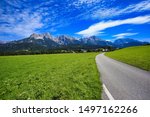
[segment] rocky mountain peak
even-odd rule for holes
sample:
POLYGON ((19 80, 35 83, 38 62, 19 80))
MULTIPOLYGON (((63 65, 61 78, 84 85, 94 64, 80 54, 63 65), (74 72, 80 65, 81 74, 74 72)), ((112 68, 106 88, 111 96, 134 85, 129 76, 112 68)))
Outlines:
POLYGON ((44 38, 51 39, 53 37, 48 33, 40 34, 32 33, 34 34, 30 35, 30 38, 33 39, 43 39, 44 41, 44 38))
POLYGON ((49 39, 53 38, 52 35, 48 34, 50 33, 47 33, 43 34, 44 39, 45 38, 49 38, 49 39))
POLYGON ((30 35, 30 39, 43 39, 43 34, 38 34, 34 33, 30 35))
POLYGON ((60 44, 61 45, 75 44, 76 42, 74 41, 78 41, 76 39, 70 36, 66 35, 61 35, 57 37, 56 37, 54 41, 60 44))
POLYGON ((98 37, 94 36, 90 36, 89 38, 96 39, 98 37))

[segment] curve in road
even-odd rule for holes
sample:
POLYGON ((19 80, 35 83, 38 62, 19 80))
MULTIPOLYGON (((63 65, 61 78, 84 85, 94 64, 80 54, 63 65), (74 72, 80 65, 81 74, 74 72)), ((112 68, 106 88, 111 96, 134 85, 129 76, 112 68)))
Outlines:
MULTIPOLYGON (((105 56, 104 53, 103 53, 96 56, 96 60, 97 66, 100 72, 102 83, 103 81, 104 86, 106 86, 109 92, 106 92, 106 90, 103 94, 108 96, 108 93, 110 93, 114 100, 150 100, 150 73, 149 71, 145 71, 135 67, 129 65, 112 59, 105 56)), ((104 97, 103 99, 107 99, 107 97, 105 96, 104 97)), ((103 87, 104 89, 105 91, 105 87, 103 87)))

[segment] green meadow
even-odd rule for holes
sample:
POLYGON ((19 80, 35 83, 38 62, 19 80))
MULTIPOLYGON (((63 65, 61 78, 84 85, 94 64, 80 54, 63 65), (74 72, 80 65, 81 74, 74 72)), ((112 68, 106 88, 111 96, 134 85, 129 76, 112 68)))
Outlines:
POLYGON ((101 83, 99 79, 99 74, 96 65, 95 60, 95 56, 99 53, 86 53, 84 54, 58 54, 42 55, 8 56, 1 56, 0 59, 0 99, 21 100, 94 100, 101 99, 101 94, 102 88, 101 83))
POLYGON ((150 71, 150 46, 134 46, 136 47, 131 47, 118 50, 111 52, 106 53, 105 55, 112 58, 123 62, 134 66, 137 67, 138 67, 145 70, 150 71))

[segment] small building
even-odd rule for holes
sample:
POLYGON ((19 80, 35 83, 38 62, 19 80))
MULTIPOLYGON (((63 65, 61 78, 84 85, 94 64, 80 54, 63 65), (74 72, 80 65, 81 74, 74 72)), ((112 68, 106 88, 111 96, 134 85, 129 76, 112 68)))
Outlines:
POLYGON ((110 50, 106 49, 103 49, 102 52, 108 52, 110 50))
POLYGON ((88 50, 82 49, 81 48, 81 52, 86 53, 87 51, 88 50))

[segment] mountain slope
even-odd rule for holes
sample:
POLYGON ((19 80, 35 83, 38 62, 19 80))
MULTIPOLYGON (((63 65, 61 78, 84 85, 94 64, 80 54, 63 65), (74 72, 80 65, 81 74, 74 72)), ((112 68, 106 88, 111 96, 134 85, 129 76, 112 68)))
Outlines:
POLYGON ((92 37, 81 38, 81 43, 83 44, 90 45, 94 45, 107 46, 113 46, 113 43, 109 41, 103 40, 95 36, 90 36, 92 37))
POLYGON ((117 47, 121 48, 133 46, 137 46, 141 45, 148 44, 148 42, 144 42, 133 39, 127 38, 121 38, 123 39, 118 39, 114 41, 114 46, 117 47))

